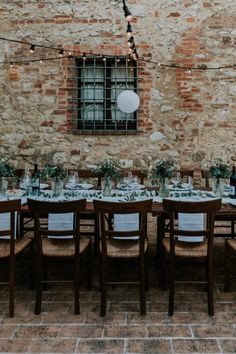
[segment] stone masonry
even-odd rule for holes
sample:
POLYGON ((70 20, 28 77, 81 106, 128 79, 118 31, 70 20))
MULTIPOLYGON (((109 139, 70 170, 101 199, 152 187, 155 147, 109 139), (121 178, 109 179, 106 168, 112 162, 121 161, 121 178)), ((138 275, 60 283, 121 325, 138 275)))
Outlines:
MULTIPOLYGON (((172 68, 161 69, 156 65, 139 61, 139 94, 141 99, 138 134, 132 135, 73 135, 70 130, 69 100, 71 93, 68 81, 68 68, 71 64, 68 59, 61 60, 19 65, 0 64, 0 122, 1 126, 0 145, 0 153, 6 155, 19 167, 36 162, 43 166, 47 161, 62 162, 68 167, 88 166, 107 156, 122 160, 124 165, 142 168, 151 164, 156 158, 173 156, 182 167, 203 167, 208 160, 220 155, 232 163, 236 162, 236 69, 200 71, 189 71, 172 68)), ((147 59, 163 63, 191 66, 205 65, 213 67, 224 66, 236 64, 236 4, 235 0, 127 0, 127 4, 134 15, 133 26, 135 40, 139 55, 147 59)), ((105 54, 127 54, 126 23, 122 8, 122 1, 108 0, 49 0, 45 1, 29 0, 0 1, 0 36, 28 42, 83 51, 93 51, 105 54)), ((0 41, 0 61, 11 61, 51 56, 55 56, 55 51, 36 48, 35 54, 30 54, 28 46, 9 42, 0 41)))

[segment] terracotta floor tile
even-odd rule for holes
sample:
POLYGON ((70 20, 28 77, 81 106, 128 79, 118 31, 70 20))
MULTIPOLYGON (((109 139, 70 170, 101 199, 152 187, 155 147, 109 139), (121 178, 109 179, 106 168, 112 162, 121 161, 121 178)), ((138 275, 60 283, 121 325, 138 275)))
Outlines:
POLYGON ((14 336, 14 337, 19 338, 46 338, 56 338, 58 335, 60 328, 60 326, 51 325, 45 326, 47 325, 20 325, 16 330, 14 336))
POLYGON ((236 353, 236 340, 234 339, 228 340, 226 339, 222 340, 224 339, 220 340, 219 339, 219 343, 222 349, 222 352, 225 353, 236 353))
POLYGON ((24 339, 20 338, 21 339, 15 338, 13 339, 0 339, 0 348, 2 354, 4 352, 9 353, 25 353, 28 351, 29 343, 29 342, 24 339))
POLYGON ((191 326, 194 337, 199 338, 206 338, 214 337, 221 338, 228 337, 232 337, 232 338, 236 336, 236 329, 234 325, 229 325, 231 324, 225 325, 216 325, 211 324, 207 325, 199 325, 201 326, 195 325, 191 326))
POLYGON ((116 354, 123 353, 124 347, 124 342, 123 340, 111 339, 80 339, 78 346, 76 350, 77 353, 86 353, 86 354, 90 353, 94 354, 99 353, 107 353, 112 354, 112 353, 116 354))
POLYGON ((101 338, 102 336, 103 330, 103 326, 91 325, 83 325, 71 324, 69 325, 63 325, 60 327, 59 336, 58 334, 59 337, 76 338, 101 338))
POLYGON ((163 339, 142 339, 144 340, 136 339, 129 339, 126 346, 126 353, 138 353, 142 354, 146 353, 150 354, 157 353, 172 353, 170 342, 169 340, 163 339))
POLYGON ((107 314, 106 317, 100 317, 99 313, 87 313, 86 316, 85 320, 85 324, 98 324, 96 325, 104 324, 110 324, 114 323, 115 324, 125 324, 126 316, 124 312, 111 312, 107 314))
POLYGON ((200 353, 219 353, 221 352, 220 348, 216 339, 187 339, 173 339, 172 342, 174 354, 181 354, 200 353))
POLYGON ((129 325, 130 326, 124 325, 126 326, 115 325, 111 325, 113 326, 105 326, 104 328, 104 332, 103 337, 120 338, 147 338, 147 330, 146 326, 139 325, 135 326, 129 325))
POLYGON ((191 331, 189 326, 185 325, 149 325, 148 328, 148 336, 149 338, 158 337, 192 337, 191 331))
POLYGON ((34 339, 29 342, 28 352, 31 353, 74 353, 76 348, 77 340, 75 339, 68 339, 56 338, 58 339, 53 338, 47 339, 49 338, 42 338, 38 339, 34 339))
POLYGON ((17 326, 15 325, 0 325, 0 338, 10 338, 8 339, 12 338, 17 328, 17 326))

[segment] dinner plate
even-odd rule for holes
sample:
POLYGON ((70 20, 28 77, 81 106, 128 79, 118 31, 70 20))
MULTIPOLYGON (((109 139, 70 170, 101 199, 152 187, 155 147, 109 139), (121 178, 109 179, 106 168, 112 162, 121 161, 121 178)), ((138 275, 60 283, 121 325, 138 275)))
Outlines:
POLYGON ((40 183, 40 189, 46 189, 50 186, 48 184, 44 183, 40 183))
POLYGON ((236 206, 236 200, 230 200, 230 204, 234 206, 236 206))
POLYGON ((6 196, 9 197, 21 198, 24 194, 25 192, 19 189, 14 189, 16 190, 7 190, 6 192, 6 196))
POLYGON ((82 190, 92 189, 94 186, 92 184, 88 183, 78 183, 80 184, 76 184, 76 186, 75 186, 71 184, 67 184, 65 187, 68 189, 84 189, 82 190))
POLYGON ((183 183, 181 186, 174 187, 174 185, 169 185, 169 190, 172 191, 188 191, 192 190, 193 187, 188 184, 183 183))
POLYGON ((119 184, 117 187, 118 189, 123 190, 141 190, 145 188, 145 186, 137 183, 132 183, 128 185, 123 184, 119 184))
MULTIPOLYGON (((40 189, 45 189, 49 188, 49 185, 45 183, 40 183, 40 189)), ((20 186, 21 189, 25 189, 25 184, 21 183, 20 186)))

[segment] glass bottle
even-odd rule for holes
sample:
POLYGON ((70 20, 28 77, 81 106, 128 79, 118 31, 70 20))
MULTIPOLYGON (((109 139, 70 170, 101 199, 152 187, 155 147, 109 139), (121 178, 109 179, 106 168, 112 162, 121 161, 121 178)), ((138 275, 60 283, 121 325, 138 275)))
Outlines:
POLYGON ((236 171, 235 166, 233 166, 232 173, 230 179, 230 198, 236 199, 236 171))

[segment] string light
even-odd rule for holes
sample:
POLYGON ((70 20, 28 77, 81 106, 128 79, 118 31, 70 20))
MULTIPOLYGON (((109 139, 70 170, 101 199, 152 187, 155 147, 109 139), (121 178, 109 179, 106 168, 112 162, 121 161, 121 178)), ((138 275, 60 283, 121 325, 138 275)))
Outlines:
POLYGON ((125 17, 128 22, 132 20, 132 14, 128 7, 127 6, 125 2, 125 0, 123 0, 123 8, 125 16, 125 17))
POLYGON ((30 50, 30 53, 34 53, 35 51, 35 46, 36 45, 32 44, 30 46, 29 52, 30 50))
POLYGON ((83 53, 83 60, 86 60, 86 53, 83 53))
POLYGON ((61 58, 64 54, 64 50, 62 49, 61 50, 60 48, 59 55, 61 58))
MULTIPOLYGON (((129 47, 128 56, 129 54, 131 60, 135 60, 139 59, 139 61, 150 63, 156 65, 160 69, 168 68, 173 69, 180 69, 188 71, 188 70, 193 71, 209 71, 213 70, 213 71, 217 70, 222 73, 224 69, 236 69, 236 63, 231 65, 220 66, 214 67, 210 67, 204 64, 200 64, 197 66, 188 67, 183 65, 176 64, 170 63, 172 64, 163 63, 143 58, 138 56, 137 50, 134 42, 134 38, 131 24, 128 21, 127 27, 127 31, 129 47)), ((36 47, 59 51, 59 57, 54 57, 56 56, 46 58, 30 59, 21 59, 14 61, 14 65, 12 61, 0 61, 0 64, 7 64, 11 66, 18 64, 24 64, 32 62, 39 62, 47 60, 47 61, 51 61, 60 59, 65 58, 69 59, 73 58, 73 52, 65 49, 51 46, 51 47, 38 44, 30 44, 32 43, 17 40, 0 37, 0 40, 16 43, 23 44, 30 46, 30 51, 34 52, 36 47), (67 51, 68 55, 62 55, 67 51)), ((84 53, 82 54, 98 56, 104 59, 104 54, 96 53, 95 54, 93 51, 84 53)), ((116 56, 107 54, 105 55, 108 57, 116 58, 116 56)), ((76 50, 75 56, 79 55, 78 54, 78 50, 76 50)))

